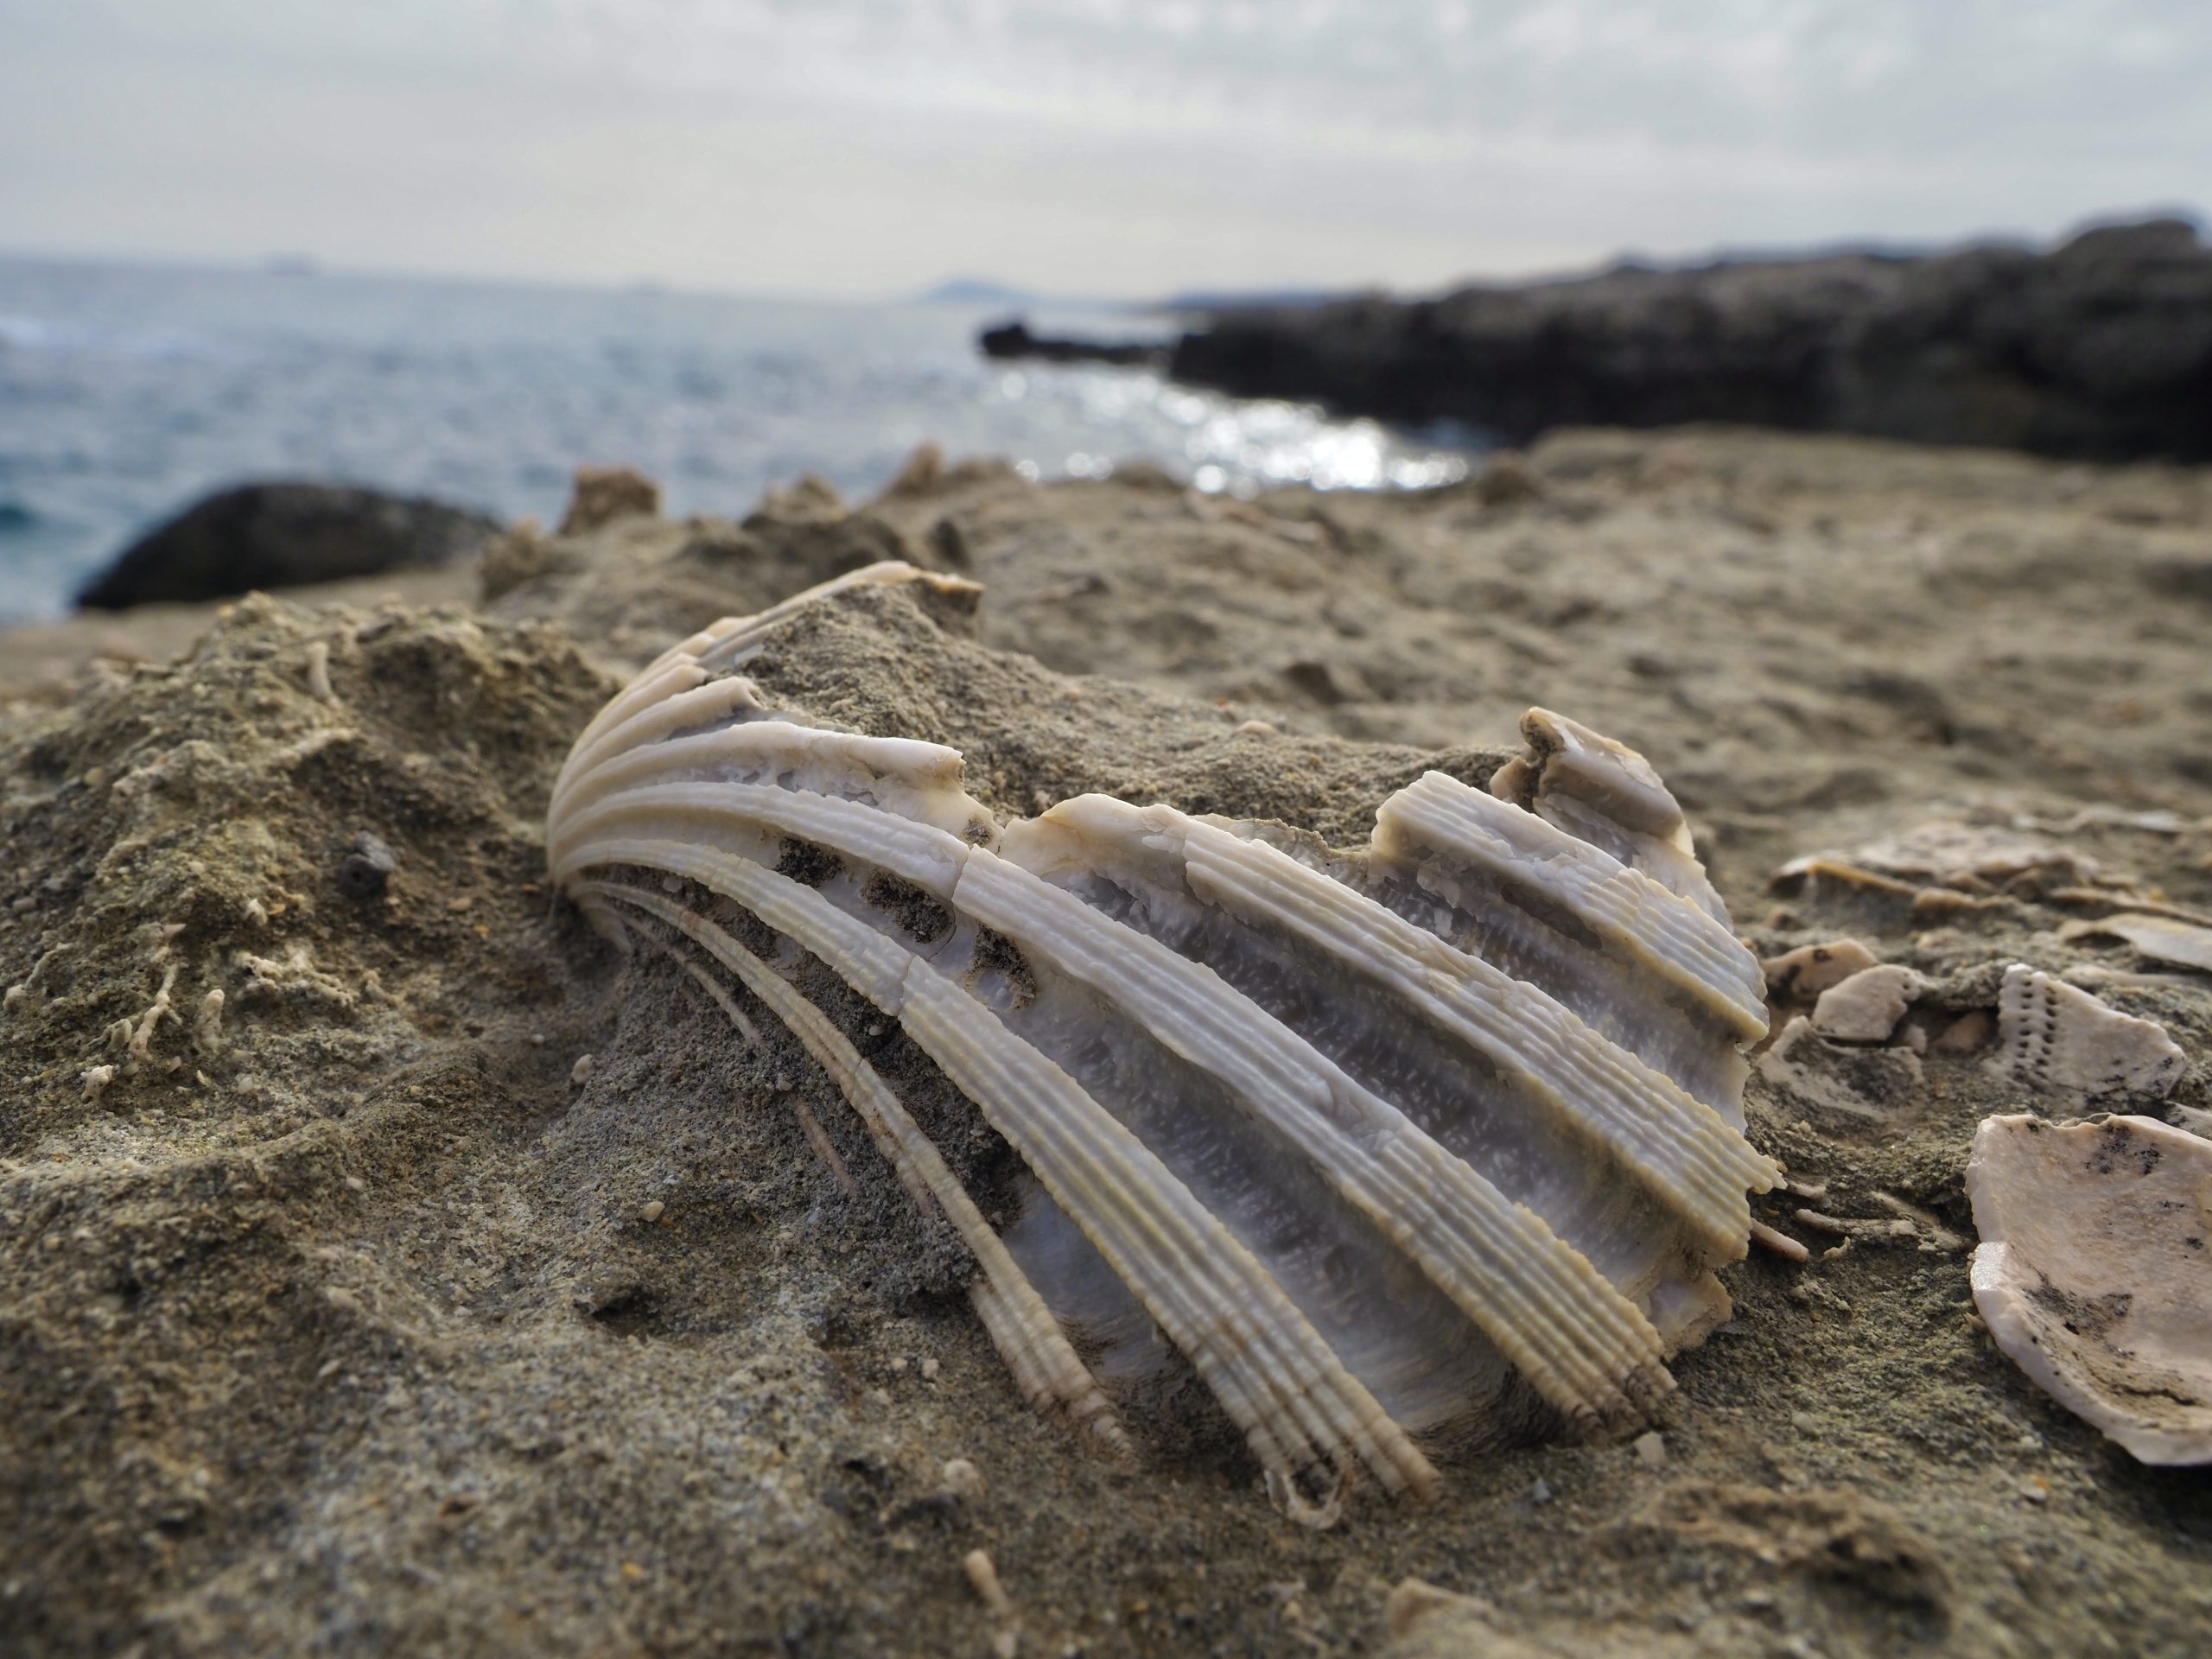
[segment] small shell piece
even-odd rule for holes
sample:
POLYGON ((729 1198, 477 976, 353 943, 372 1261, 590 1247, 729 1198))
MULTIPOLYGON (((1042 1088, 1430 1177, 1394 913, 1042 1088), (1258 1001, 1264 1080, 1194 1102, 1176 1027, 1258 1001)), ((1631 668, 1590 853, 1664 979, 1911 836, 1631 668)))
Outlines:
POLYGON ((1881 874, 1946 885, 1999 882, 2028 874, 2055 875, 2071 881, 2092 881, 2100 872, 2094 861, 2045 836, 1991 825, 1948 820, 1923 823, 1901 834, 1869 843, 1847 855, 1849 861, 1881 874))
POLYGON ((2114 1116, 2063 1127, 2023 1114, 1983 1121, 1965 1178, 1981 1242, 1972 1258, 1971 1285, 1977 1307, 1999 1346, 2039 1387, 2148 1465, 2212 1463, 2212 1142, 2142 1116, 2114 1116))
POLYGON ((1845 938, 1824 944, 1802 946, 1777 957, 1760 960, 1768 995, 1776 999, 1812 1000, 1854 975, 1877 965, 1877 958, 1868 947, 1855 938, 1845 938))
POLYGON ((2094 919, 2068 924, 2060 929, 2061 938, 2107 937, 2119 938, 2152 960, 2212 973, 2212 929, 2185 921, 2152 914, 2127 912, 2094 919))
POLYGON ((2023 963, 2008 967, 1999 993, 1999 1047, 1988 1065, 2001 1073, 2050 1093, 2093 1099, 2133 1096, 2160 1099, 2171 1092, 2186 1071, 2186 1056, 2158 1024, 2119 1012, 2087 993, 2023 963))
POLYGON ((1910 1007, 1925 990, 1925 982, 1910 968, 1892 963, 1863 969, 1821 994, 1810 1020, 1814 1032, 1833 1041, 1852 1043, 1886 1043, 1910 1007))

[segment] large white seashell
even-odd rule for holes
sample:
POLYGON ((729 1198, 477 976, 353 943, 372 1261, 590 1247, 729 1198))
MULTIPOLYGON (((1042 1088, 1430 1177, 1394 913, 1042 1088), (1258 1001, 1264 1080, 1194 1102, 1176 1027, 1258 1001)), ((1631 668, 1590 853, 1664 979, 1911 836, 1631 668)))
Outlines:
POLYGON ((2043 1091, 2086 1100, 2135 1096, 2161 1099, 2178 1084, 2186 1069, 2186 1056, 2158 1024, 2113 1009, 2088 993, 2020 963, 2007 968, 1999 988, 1998 1048, 1987 1064, 1999 1072, 2043 1091))
POLYGON ((1727 1315, 1713 1268, 1745 1252, 1751 1191, 1768 1191, 1779 1173, 1741 1135, 1742 1049, 1765 1032, 1758 965, 1727 930, 1665 790, 1642 757, 1552 716, 1530 716, 1535 756, 1521 768, 1532 812, 1431 772, 1384 803, 1370 849, 1333 854, 1300 833, 1085 795, 1005 826, 963 790, 961 755, 937 744, 832 731, 728 675, 788 619, 851 588, 945 580, 886 564, 697 634, 657 661, 586 728, 556 784, 547 826, 554 879, 606 932, 675 956, 737 1014, 733 983, 785 1023, 836 1081, 918 1203, 944 1212, 977 1259, 974 1301, 1026 1396, 1124 1445, 1112 1400, 1067 1337, 1077 1325, 1107 1375, 1140 1366, 1164 1334, 1240 1427, 1285 1510, 1324 1522, 1355 1464, 1391 1491, 1430 1492, 1438 1478, 1414 1434, 1463 1427, 1532 1393, 1572 1430, 1637 1427, 1672 1386, 1662 1361, 1727 1315), (731 905, 823 964, 901 1026, 1034 1174, 1020 1217, 995 1234, 899 1099, 833 1021, 724 925, 731 905), (804 877, 781 873, 795 844, 807 852, 804 877))
POLYGON ((2144 1116, 2113 1116, 2062 1127, 2024 1115, 1987 1118, 1980 1127, 1966 1179, 1980 1243, 1974 1255, 1970 1278, 1976 1305, 1999 1345, 2044 1390, 2147 1464, 2212 1462, 2212 1142, 2144 1116))

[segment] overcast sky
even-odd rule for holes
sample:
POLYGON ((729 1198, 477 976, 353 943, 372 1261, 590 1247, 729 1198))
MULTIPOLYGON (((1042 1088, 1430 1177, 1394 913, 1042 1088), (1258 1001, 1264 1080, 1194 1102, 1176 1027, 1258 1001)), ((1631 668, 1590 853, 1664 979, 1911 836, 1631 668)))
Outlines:
POLYGON ((296 251, 341 266, 808 293, 895 294, 967 272, 1066 293, 1141 296, 1192 287, 1383 283, 1402 288, 1587 264, 1627 249, 1665 256, 1846 238, 1945 239, 1998 232, 2045 237, 2093 214, 2212 205, 2212 0, 0 0, 0 249, 233 261, 296 251))

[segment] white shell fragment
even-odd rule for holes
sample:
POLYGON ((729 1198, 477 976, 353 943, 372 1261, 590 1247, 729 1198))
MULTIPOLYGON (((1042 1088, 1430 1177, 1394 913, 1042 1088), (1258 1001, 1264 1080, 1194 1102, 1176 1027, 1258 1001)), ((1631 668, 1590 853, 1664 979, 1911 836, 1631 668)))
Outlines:
POLYGON ((2060 929, 2061 938, 2110 937, 2122 939, 2144 956, 2157 961, 2212 973, 2212 929, 2189 922, 2155 915, 2126 912, 2092 920, 2069 923, 2060 929))
POLYGON ((964 790, 961 754, 932 743, 831 730, 729 674, 787 618, 850 587, 945 582, 898 564, 871 567, 760 615, 719 623, 664 655, 587 727, 556 783, 546 830, 553 878, 604 932, 674 957, 743 1029, 742 998, 788 1026, 842 1093, 917 1204, 944 1216, 976 1258, 973 1302, 1027 1399, 1124 1446, 1109 1384, 1179 1351, 1245 1436, 1281 1508, 1325 1525, 1356 1465, 1390 1492, 1432 1493, 1439 1478, 1415 1436, 1535 1410, 1572 1431, 1632 1433, 1673 1387, 1663 1362, 1727 1316, 1715 1268, 1746 1251, 1749 1198, 1780 1178, 1740 1132, 1744 1050, 1766 1031, 1758 965, 1730 933, 1665 790, 1640 756, 1550 715, 1529 717, 1543 757, 1522 764, 1533 813, 1432 772, 1383 804, 1371 847, 1343 854, 1280 824, 1245 824, 1090 794, 1005 825, 964 790), (1033 1177, 1017 1216, 995 1231, 891 1084, 791 977, 810 957, 892 1019, 1017 1154, 1033 1177), (731 930, 776 935, 765 955, 731 930))
POLYGON ((1809 1021, 1814 1032, 1832 1041, 1851 1043, 1886 1043, 1910 1007, 1925 991, 1926 982, 1913 969, 1895 963, 1865 968, 1821 993, 1809 1021))
POLYGON ((1909 882, 1973 887, 2032 874, 2077 883, 2094 880, 2101 870, 2096 862, 2045 836, 1997 826, 1942 819, 1844 852, 1811 855, 1791 861, 1777 873, 1778 878, 1812 873, 1823 865, 1847 867, 1909 882))
POLYGON ((2119 1116, 2060 1127, 2025 1115, 1989 1117, 1980 1124, 1966 1179, 1980 1243, 1972 1257, 1971 1284, 1977 1307, 1998 1344, 2043 1389, 2148 1465, 2212 1463, 2212 1142, 2146 1117, 2119 1116))
POLYGON ((1877 957, 1868 947, 1856 938, 1846 938, 1824 944, 1801 946, 1780 956, 1760 961, 1768 995, 1776 999, 1816 1000, 1821 994, 1854 975, 1877 965, 1877 957))
POLYGON ((2123 1014, 2075 987, 2019 963, 2007 968, 1999 994, 1998 1048, 1987 1064, 1997 1071, 2042 1091, 2088 1100, 2132 1096, 2162 1098, 2177 1084, 2186 1070, 2186 1056, 2157 1023, 2123 1014))

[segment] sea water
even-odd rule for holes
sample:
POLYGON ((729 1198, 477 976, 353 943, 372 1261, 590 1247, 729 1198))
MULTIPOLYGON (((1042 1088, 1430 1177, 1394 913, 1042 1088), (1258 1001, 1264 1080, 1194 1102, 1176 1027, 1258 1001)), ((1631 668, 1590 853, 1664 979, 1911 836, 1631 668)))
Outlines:
MULTIPOLYGON (((742 515, 766 486, 813 470, 855 496, 879 488, 920 441, 935 439, 950 455, 1001 454, 1038 478, 1104 475, 1117 461, 1147 458, 1214 492, 1302 481, 1325 487, 1387 488, 1446 483, 1465 474, 1470 446, 1462 435, 1408 435, 1288 403, 1236 399, 1179 386, 1147 370, 987 362, 974 337, 1003 307, 799 302, 646 289, 593 289, 421 279, 0 259, 0 619, 49 616, 135 535, 217 486, 277 478, 340 481, 437 497, 507 517, 557 518, 575 465, 629 463, 660 480, 668 511, 742 515)), ((1032 326, 1123 337, 1166 334, 1166 321, 1046 309, 1032 326)))

